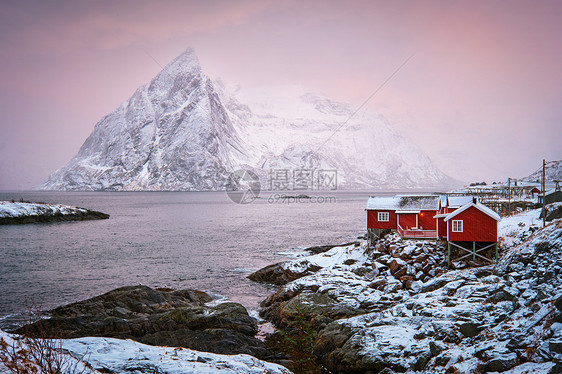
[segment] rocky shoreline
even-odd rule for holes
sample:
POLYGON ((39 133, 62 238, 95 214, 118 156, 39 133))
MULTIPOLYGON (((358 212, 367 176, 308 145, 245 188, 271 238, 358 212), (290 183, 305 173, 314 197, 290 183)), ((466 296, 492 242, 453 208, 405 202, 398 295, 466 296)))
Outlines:
MULTIPOLYGON (((482 266, 476 263, 455 263, 452 269, 447 268, 444 259, 444 249, 430 242, 417 242, 390 235, 369 248, 366 243, 333 248, 326 252, 266 267, 250 277, 282 286, 262 303, 260 315, 284 332, 304 313, 306 320, 314 329, 313 354, 321 370, 340 373, 479 373, 496 372, 519 373, 562 373, 562 221, 558 220, 543 228, 531 225, 528 220, 512 217, 504 223, 502 245, 504 252, 499 262, 493 266, 482 266)), ((270 339, 279 339, 274 334, 270 339)))
POLYGON ((141 343, 158 346, 173 346, 221 354, 246 354, 265 359, 271 356, 263 342, 255 337, 258 331, 256 320, 248 315, 247 310, 240 304, 229 302, 212 305, 213 298, 204 292, 195 290, 154 289, 142 285, 119 288, 89 299, 59 307, 44 313, 47 318, 21 327, 13 332, 27 336, 70 339, 85 337, 105 337, 123 339, 132 339, 141 343))
MULTIPOLYGON (((502 256, 497 264, 485 266, 477 263, 453 263, 452 269, 446 265, 444 248, 435 242, 403 240, 392 233, 370 246, 364 241, 315 248, 311 255, 268 266, 248 276, 253 280, 279 285, 278 290, 262 302, 259 315, 279 330, 263 339, 257 339, 258 323, 241 304, 217 303, 206 293, 194 290, 153 289, 143 286, 123 287, 84 301, 56 308, 48 312, 49 318, 21 328, 14 332, 31 336, 83 339, 98 337, 128 339, 155 346, 172 346, 227 355, 245 354, 287 366, 295 372, 368 373, 460 373, 473 374, 502 372, 515 374, 532 373, 562 373, 562 220, 557 220, 542 229, 532 224, 538 217, 510 217, 502 222, 502 256), (296 328, 305 332, 314 371, 298 367, 287 349, 286 337, 296 328)), ((272 366, 276 372, 289 373, 281 366, 272 366)), ((251 361, 261 367, 267 364, 251 361)))
POLYGON ((0 201, 0 225, 14 224, 45 223, 67 221, 75 221, 92 220, 107 219, 111 216, 108 214, 88 209, 58 204, 32 203, 30 202, 0 201))

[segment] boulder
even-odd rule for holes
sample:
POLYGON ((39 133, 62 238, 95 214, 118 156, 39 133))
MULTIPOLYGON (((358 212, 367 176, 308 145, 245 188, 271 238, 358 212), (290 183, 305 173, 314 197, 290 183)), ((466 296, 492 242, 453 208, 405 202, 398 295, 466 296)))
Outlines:
POLYGON ((320 270, 319 266, 303 262, 303 267, 302 271, 295 272, 285 267, 286 262, 279 263, 267 266, 249 275, 248 278, 253 281, 278 285, 284 285, 294 280, 311 274, 320 270))
POLYGON ((477 335, 478 335, 480 328, 479 324, 478 324, 474 322, 464 322, 459 325, 459 329, 462 334, 466 337, 473 337, 477 335))
POLYGON ((513 352, 508 354, 497 355, 485 363, 483 367, 483 372, 502 372, 511 369, 517 365, 517 354, 513 352))
MULTIPOLYGON (((403 268, 405 268, 406 264, 407 263, 399 258, 393 258, 388 264, 389 267, 391 272, 393 275, 395 274, 403 268)), ((404 274, 406 271, 405 269, 404 274)))
POLYGON ((225 354, 237 354, 244 353, 267 359, 269 354, 263 342, 254 337, 257 332, 257 321, 249 316, 245 308, 238 303, 223 303, 212 307, 204 305, 213 299, 204 292, 192 290, 153 289, 140 285, 119 288, 102 295, 83 301, 56 308, 47 313, 52 317, 20 328, 14 332, 31 336, 53 338, 74 338, 90 336, 132 339, 142 343, 154 345, 179 346, 197 350, 225 354))

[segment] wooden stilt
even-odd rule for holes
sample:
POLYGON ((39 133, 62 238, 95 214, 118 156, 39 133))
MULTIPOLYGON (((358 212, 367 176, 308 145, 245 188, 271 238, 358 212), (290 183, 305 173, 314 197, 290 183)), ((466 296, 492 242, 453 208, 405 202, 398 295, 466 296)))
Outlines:
POLYGON ((450 242, 447 242, 448 252, 447 258, 448 266, 452 265, 451 264, 451 246, 450 242))
POLYGON ((476 242, 473 242, 473 260, 474 262, 476 258, 475 254, 476 256, 476 242))
MULTIPOLYGON (((494 262, 494 260, 486 257, 478 253, 484 251, 487 249, 492 247, 496 245, 496 243, 491 244, 483 248, 476 250, 472 251, 469 249, 463 247, 455 243, 451 243, 449 242, 450 245, 455 247, 461 250, 462 251, 467 252, 469 253, 457 259, 458 260, 462 260, 472 255, 474 257, 472 258, 478 257, 484 260, 486 260, 490 262, 494 262)), ((450 249, 449 252, 450 254, 450 249)), ((450 258, 449 261, 450 263, 450 258)))

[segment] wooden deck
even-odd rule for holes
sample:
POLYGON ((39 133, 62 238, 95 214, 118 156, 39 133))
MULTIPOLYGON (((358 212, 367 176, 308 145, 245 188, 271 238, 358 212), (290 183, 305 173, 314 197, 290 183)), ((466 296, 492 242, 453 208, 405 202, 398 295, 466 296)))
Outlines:
POLYGON ((402 238, 409 239, 437 239, 437 230, 433 230, 411 229, 404 229, 400 226, 399 225, 397 231, 398 231, 402 238))

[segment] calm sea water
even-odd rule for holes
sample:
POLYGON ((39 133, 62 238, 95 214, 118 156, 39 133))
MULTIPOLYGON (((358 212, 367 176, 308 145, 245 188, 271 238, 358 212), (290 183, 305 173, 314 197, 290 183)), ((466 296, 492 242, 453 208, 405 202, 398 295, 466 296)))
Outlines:
POLYGON ((32 303, 45 309, 95 296, 121 286, 142 284, 154 287, 193 288, 240 303, 250 309, 257 309, 259 302, 272 292, 274 288, 246 280, 248 274, 264 266, 287 259, 287 253, 312 245, 333 244, 352 240, 365 231, 365 205, 369 192, 340 192, 328 195, 335 197, 335 201, 320 203, 305 202, 288 204, 280 201, 272 203, 264 199, 248 204, 235 204, 222 192, 75 192, 71 193, 51 192, 0 192, 0 200, 23 199, 38 202, 69 204, 106 212, 112 216, 108 220, 0 226, 0 327, 7 328, 17 321, 17 316, 32 303))

